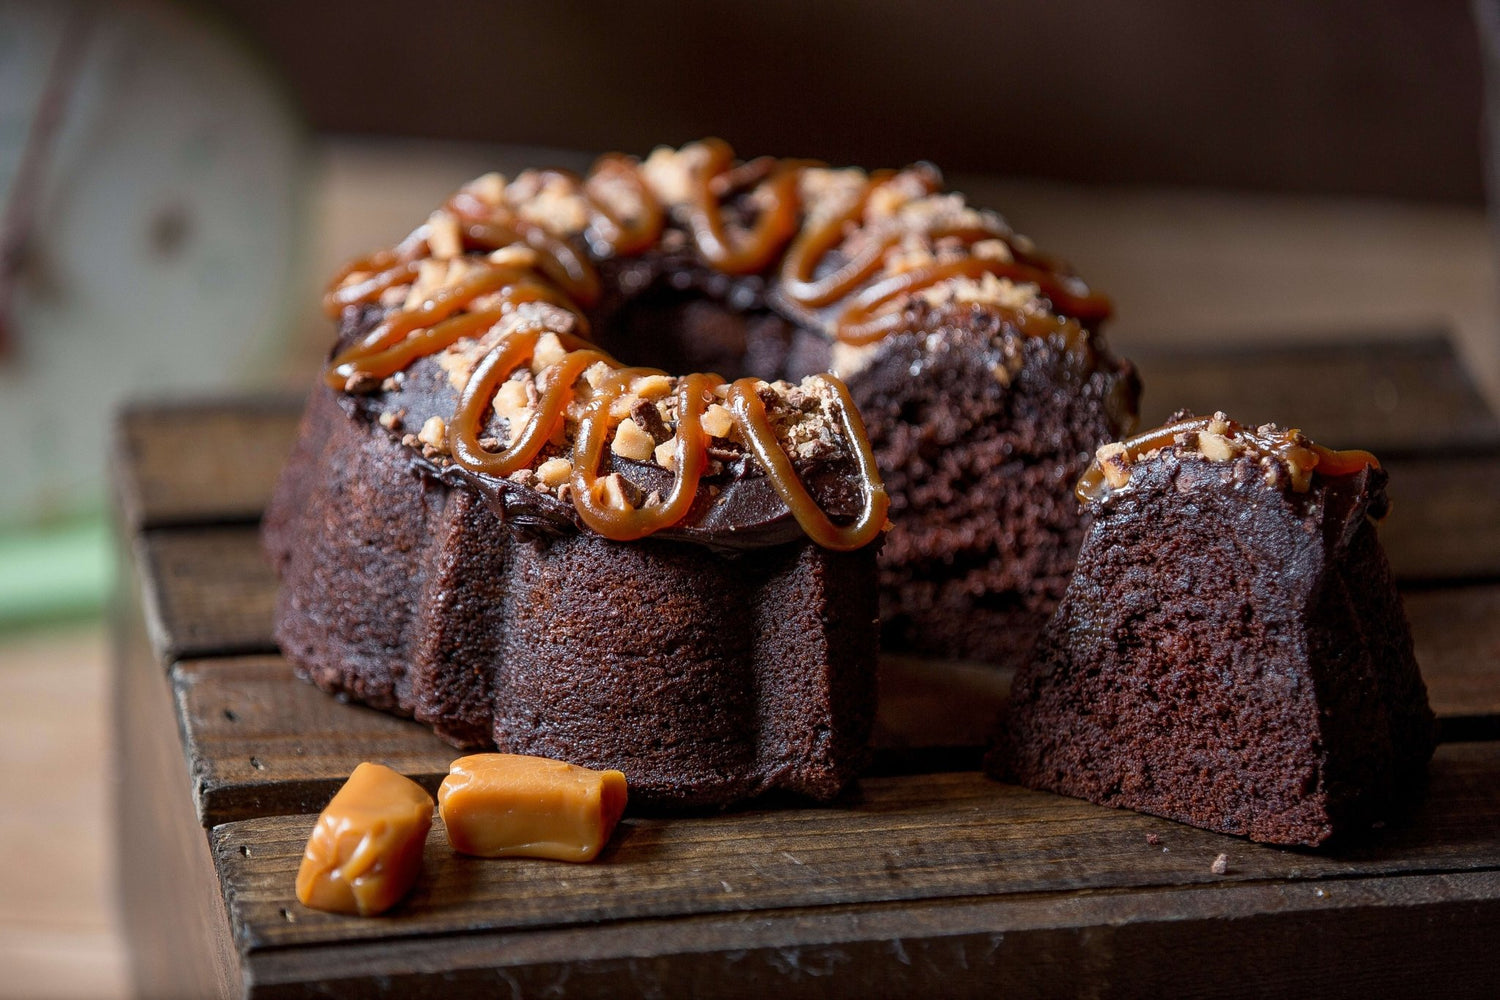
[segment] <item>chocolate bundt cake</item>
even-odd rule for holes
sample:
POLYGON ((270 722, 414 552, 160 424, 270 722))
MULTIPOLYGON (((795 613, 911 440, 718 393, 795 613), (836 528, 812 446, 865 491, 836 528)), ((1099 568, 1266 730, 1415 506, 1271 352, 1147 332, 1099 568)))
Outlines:
POLYGON ((1332 452, 1273 425, 1245 428, 1219 414, 1205 418, 1181 414, 1165 427, 1100 449, 1077 489, 1093 517, 1071 584, 1029 662, 1018 674, 990 771, 1021 783, 1270 843, 1314 845, 1385 818, 1418 788, 1434 746, 1434 724, 1400 602, 1374 526, 1386 511, 1385 474, 1368 452, 1332 452))
POLYGON ((552 169, 482 177, 463 188, 402 243, 349 265, 325 299, 341 335, 265 523, 266 544, 283 579, 277 634, 290 660, 322 687, 426 721, 451 741, 626 771, 638 800, 716 805, 774 788, 827 798, 853 775, 869 728, 877 603, 897 646, 1005 662, 1025 651, 1063 590, 1082 529, 1067 490, 1094 447, 1133 422, 1136 381, 1131 367, 1109 355, 1096 329, 1109 305, 993 216, 943 192, 930 166, 872 173, 763 158, 742 162, 713 140, 636 159, 604 156, 584 178, 552 169))

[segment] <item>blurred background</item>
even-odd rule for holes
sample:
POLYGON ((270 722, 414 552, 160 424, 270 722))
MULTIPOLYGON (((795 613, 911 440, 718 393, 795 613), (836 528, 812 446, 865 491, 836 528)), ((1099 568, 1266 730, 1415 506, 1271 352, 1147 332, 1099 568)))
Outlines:
POLYGON ((772 153, 875 166, 931 159, 974 201, 994 207, 1116 300, 1111 337, 1122 352, 1209 343, 1319 341, 1447 334, 1490 400, 1500 399, 1499 282, 1486 207, 1485 71, 1490 6, 1457 0, 1252 0, 1227 6, 1183 0, 1008 2, 989 0, 771 0, 734 4, 641 0, 629 4, 244 0, 97 3, 0 1, 0 699, 0 856, 39 861, 0 866, 0 996, 112 996, 126 988, 108 854, 105 603, 112 583, 106 474, 111 414, 123 399, 301 389, 314 374, 331 336, 314 303, 320 282, 346 257, 395 241, 463 180, 490 169, 585 164, 594 154, 721 135, 745 155, 772 153))

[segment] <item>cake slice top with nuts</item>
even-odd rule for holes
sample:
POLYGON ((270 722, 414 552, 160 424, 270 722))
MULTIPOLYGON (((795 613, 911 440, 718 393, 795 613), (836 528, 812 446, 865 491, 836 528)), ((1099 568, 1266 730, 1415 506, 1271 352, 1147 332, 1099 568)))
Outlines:
POLYGON ((1254 469, 1269 487, 1298 494, 1308 492, 1315 476, 1345 476, 1380 464, 1373 454, 1358 450, 1336 451, 1310 441, 1298 428, 1284 429, 1273 423, 1251 426, 1238 423, 1219 410, 1211 416, 1197 416, 1181 410, 1160 427, 1097 448, 1094 459, 1077 484, 1076 494, 1081 504, 1097 503, 1130 488, 1134 467, 1164 454, 1214 463, 1244 463, 1254 469))

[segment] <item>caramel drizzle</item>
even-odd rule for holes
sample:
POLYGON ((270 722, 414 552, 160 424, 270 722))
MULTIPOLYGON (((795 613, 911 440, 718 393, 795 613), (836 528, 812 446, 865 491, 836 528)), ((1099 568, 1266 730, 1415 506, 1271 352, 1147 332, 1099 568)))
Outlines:
MULTIPOLYGON (((1007 309, 1011 323, 1027 336, 1044 336, 1061 332, 1071 348, 1088 341, 1089 334, 1078 321, 1097 322, 1111 315, 1110 300, 1085 288, 1077 280, 1061 273, 1055 263, 1016 247, 1008 232, 996 226, 939 227, 926 232, 928 240, 956 239, 966 246, 991 238, 1004 242, 1013 259, 1006 261, 967 256, 889 275, 855 293, 880 270, 886 253, 903 239, 904 233, 896 226, 872 240, 831 273, 818 280, 813 277, 825 256, 843 243, 847 232, 862 221, 872 194, 896 176, 892 171, 874 172, 846 210, 803 232, 785 255, 781 272, 781 292, 797 304, 813 310, 846 300, 847 304, 835 321, 835 337, 853 346, 875 343, 901 327, 902 315, 886 308, 899 299, 956 277, 978 278, 987 273, 1016 282, 1034 284, 1051 303, 1057 315, 1048 316, 1007 309)), ((936 178, 926 174, 920 179, 929 194, 937 190, 936 178)))
MULTIPOLYGON (((764 272, 782 253, 781 288, 788 300, 807 309, 834 307, 833 336, 852 345, 872 344, 900 327, 898 300, 948 280, 987 274, 1037 286, 1056 314, 1007 310, 1013 326, 1028 336, 1062 335, 1069 351, 1090 351, 1087 323, 1107 317, 1111 305, 1046 259, 1023 250, 999 226, 941 227, 921 234, 932 240, 955 238, 966 247, 990 238, 1005 241, 1013 259, 1005 261, 966 256, 878 278, 886 254, 904 235, 897 226, 873 239, 830 274, 815 278, 820 263, 862 224, 873 192, 899 176, 891 170, 870 174, 851 206, 818 226, 802 229, 799 184, 806 162, 762 158, 735 166, 729 145, 710 138, 684 208, 686 228, 703 260, 726 274, 764 272), (723 218, 722 199, 751 187, 758 211, 749 231, 732 231, 723 218)), ((678 523, 689 513, 707 462, 708 439, 701 415, 721 379, 709 374, 679 378, 675 485, 663 501, 625 510, 602 500, 606 478, 597 473, 613 427, 611 405, 636 379, 654 370, 625 368, 578 336, 553 329, 568 353, 537 374, 538 404, 527 423, 506 447, 492 452, 478 440, 496 390, 534 354, 542 329, 515 330, 503 335, 475 368, 447 430, 453 460, 468 470, 502 477, 529 465, 559 432, 583 372, 600 361, 616 370, 587 398, 573 446, 572 492, 581 520, 605 537, 630 541, 678 523)), ((598 303, 601 289, 595 264, 565 240, 466 189, 452 196, 443 208, 457 220, 464 254, 524 245, 536 253, 536 269, 464 257, 478 269, 452 286, 438 290, 413 308, 392 313, 356 343, 334 355, 324 379, 336 391, 360 391, 463 339, 481 337, 526 302, 544 302, 568 310, 587 333, 583 309, 598 303), (466 311, 479 298, 487 300, 482 310, 466 311)), ((836 526, 812 499, 776 438, 753 378, 732 384, 725 401, 752 453, 807 534, 824 547, 845 549, 863 546, 882 528, 889 504, 858 414, 840 380, 829 378, 866 488, 862 512, 851 525, 836 526)), ((639 254, 661 240, 667 211, 648 186, 636 161, 614 153, 598 160, 585 179, 559 169, 539 172, 539 181, 565 184, 580 197, 588 216, 583 235, 598 258, 639 254), (623 219, 602 192, 612 182, 632 187, 639 210, 623 219)), ((387 290, 412 282, 432 253, 430 223, 396 246, 351 262, 336 275, 323 302, 330 317, 380 298, 387 290)), ((934 171, 919 176, 927 195, 940 187, 934 171)))
MULTIPOLYGON (((1379 460, 1370 452, 1356 449, 1334 450, 1309 441, 1295 428, 1267 435, 1231 421, 1224 436, 1276 459, 1288 469, 1295 492, 1307 492, 1313 473, 1333 477, 1349 475, 1368 467, 1380 468, 1379 460)), ((1193 417, 1144 432, 1122 441, 1124 459, 1132 464, 1145 454, 1176 445, 1178 435, 1210 431, 1215 417, 1193 417)), ((1081 504, 1099 499, 1111 492, 1097 455, 1076 484, 1075 495, 1081 504)))
MULTIPOLYGON (((501 477, 529 465, 562 425, 582 374, 599 361, 615 369, 588 396, 572 445, 571 490, 579 517, 595 532, 620 542, 638 539, 679 523, 690 512, 707 464, 709 436, 703 425, 704 412, 725 380, 714 374, 687 374, 676 381, 677 420, 674 444, 675 470, 672 488, 665 499, 638 507, 611 505, 604 496, 607 484, 599 470, 614 428, 624 415, 616 416, 614 402, 641 378, 667 374, 650 368, 624 367, 578 338, 553 332, 569 350, 561 360, 542 369, 537 382, 538 406, 510 445, 498 452, 488 450, 478 439, 494 393, 511 374, 533 358, 542 330, 532 329, 508 332, 475 370, 462 394, 447 436, 454 459, 465 468, 501 477)), ((860 515, 849 526, 834 525, 802 484, 787 452, 781 447, 759 395, 760 379, 741 379, 730 387, 726 401, 744 440, 803 529, 817 544, 840 551, 865 546, 884 526, 889 503, 861 422, 844 385, 830 376, 819 376, 835 393, 845 436, 854 446, 858 468, 867 485, 860 515)))

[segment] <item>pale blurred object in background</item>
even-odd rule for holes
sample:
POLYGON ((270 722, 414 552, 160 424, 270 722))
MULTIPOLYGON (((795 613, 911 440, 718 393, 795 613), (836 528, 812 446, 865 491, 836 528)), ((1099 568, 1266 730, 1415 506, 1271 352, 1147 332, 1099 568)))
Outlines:
POLYGON ((285 348, 290 316, 310 284, 301 267, 306 198, 305 135, 294 110, 266 67, 221 29, 183 7, 162 3, 99 4, 66 2, 0 5, 0 215, 4 253, 0 284, 0 477, 0 623, 19 585, 5 567, 23 559, 12 550, 21 531, 63 532, 55 554, 79 551, 80 586, 98 571, 73 539, 77 520, 101 513, 109 417, 121 399, 146 394, 209 394, 266 381, 285 348))

